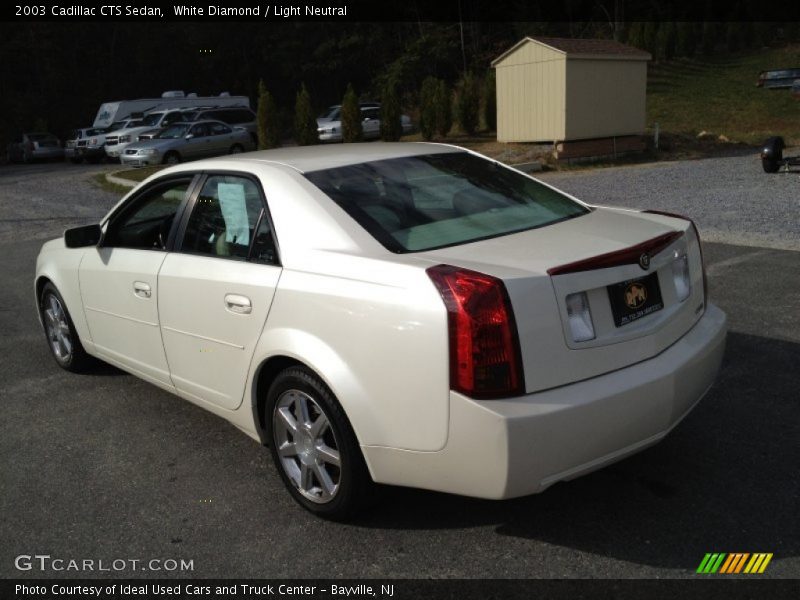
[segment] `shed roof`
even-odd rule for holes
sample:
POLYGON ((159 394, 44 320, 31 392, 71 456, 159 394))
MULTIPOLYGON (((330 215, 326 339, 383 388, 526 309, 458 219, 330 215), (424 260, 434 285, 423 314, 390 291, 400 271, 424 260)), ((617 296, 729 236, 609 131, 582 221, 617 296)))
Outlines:
POLYGON ((565 54, 569 57, 602 58, 629 60, 648 60, 652 58, 649 53, 634 47, 613 40, 599 39, 564 38, 540 37, 525 37, 493 61, 491 66, 495 66, 502 60, 526 43, 538 43, 565 54))

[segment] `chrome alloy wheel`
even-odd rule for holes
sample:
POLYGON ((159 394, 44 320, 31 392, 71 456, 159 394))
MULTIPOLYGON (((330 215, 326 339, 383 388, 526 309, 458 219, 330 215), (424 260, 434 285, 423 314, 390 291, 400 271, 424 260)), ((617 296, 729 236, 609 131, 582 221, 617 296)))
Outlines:
POLYGON ((59 300, 55 295, 51 293, 46 298, 43 310, 44 321, 48 339, 51 345, 52 350, 57 359, 63 363, 69 361, 73 351, 73 343, 66 314, 59 300))
POLYGON ((315 503, 324 504, 333 500, 339 490, 341 478, 341 462, 338 442, 328 418, 313 397, 302 391, 291 389, 282 393, 276 402, 272 421, 273 425, 273 438, 281 466, 289 479, 302 496, 315 503))

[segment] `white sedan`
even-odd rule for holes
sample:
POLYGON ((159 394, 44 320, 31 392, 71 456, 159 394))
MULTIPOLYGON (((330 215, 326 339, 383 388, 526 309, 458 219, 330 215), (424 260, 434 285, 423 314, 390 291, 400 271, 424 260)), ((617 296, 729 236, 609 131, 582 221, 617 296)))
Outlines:
POLYGON ((724 351, 726 316, 707 299, 700 241, 692 222, 676 215, 590 206, 515 170, 464 149, 434 144, 380 144, 280 149, 178 165, 155 174, 121 200, 99 224, 72 229, 44 245, 37 259, 35 297, 52 355, 63 368, 79 372, 97 357, 223 417, 268 447, 289 493, 305 508, 328 518, 348 518, 368 499, 374 483, 403 485, 492 499, 526 496, 600 467, 660 441, 695 405, 714 382, 724 351))

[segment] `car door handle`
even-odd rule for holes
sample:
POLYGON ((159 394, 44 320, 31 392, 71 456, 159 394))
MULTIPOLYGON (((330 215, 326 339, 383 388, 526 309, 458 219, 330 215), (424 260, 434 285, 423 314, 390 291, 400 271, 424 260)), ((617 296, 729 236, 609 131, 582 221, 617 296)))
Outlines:
POLYGON ((250 314, 252 310, 252 305, 250 299, 244 296, 236 294, 226 294, 224 298, 226 307, 227 310, 236 314, 250 314))
POLYGON ((142 298, 151 298, 151 289, 150 285, 144 282, 134 281, 133 283, 133 287, 135 295, 142 298))

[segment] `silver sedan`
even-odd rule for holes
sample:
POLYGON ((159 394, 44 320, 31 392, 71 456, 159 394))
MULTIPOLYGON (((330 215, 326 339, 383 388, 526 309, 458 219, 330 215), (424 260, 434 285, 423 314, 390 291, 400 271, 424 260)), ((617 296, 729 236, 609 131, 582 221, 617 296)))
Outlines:
POLYGON ((177 123, 160 132, 155 138, 134 143, 127 146, 120 158, 122 164, 133 166, 144 166, 162 164, 173 164, 205 157, 239 153, 256 149, 248 132, 242 128, 234 128, 222 122, 208 120, 185 123, 177 123))

